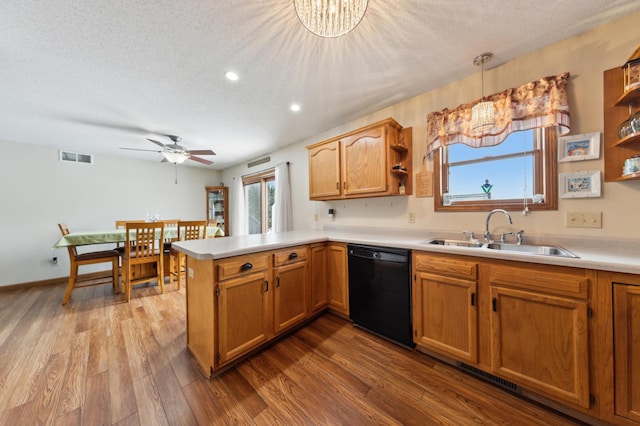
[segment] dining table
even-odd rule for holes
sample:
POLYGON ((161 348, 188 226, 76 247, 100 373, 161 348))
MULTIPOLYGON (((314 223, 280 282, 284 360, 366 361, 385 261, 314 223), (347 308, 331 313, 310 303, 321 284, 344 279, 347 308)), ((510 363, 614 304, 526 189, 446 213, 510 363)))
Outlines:
MULTIPOLYGON (((78 246, 98 244, 119 243, 126 241, 126 229, 122 228, 118 229, 75 231, 63 236, 54 244, 53 248, 62 248, 70 246, 78 246)), ((178 236, 178 227, 164 227, 164 239, 176 239, 178 236)), ((224 232, 221 227, 206 226, 206 236, 214 235, 216 237, 224 236, 224 232)), ((132 238, 136 231, 131 231, 132 238)), ((157 238, 159 238, 159 231, 157 231, 157 238)))

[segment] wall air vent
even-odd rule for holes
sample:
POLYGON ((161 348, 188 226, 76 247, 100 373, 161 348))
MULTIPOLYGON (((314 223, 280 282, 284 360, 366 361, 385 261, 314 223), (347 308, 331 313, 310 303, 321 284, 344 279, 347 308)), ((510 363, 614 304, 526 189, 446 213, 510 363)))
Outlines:
POLYGON ((78 163, 93 164, 93 156, 88 154, 84 154, 65 151, 59 150, 59 161, 78 163))
POLYGON ((247 167, 249 168, 262 164, 266 163, 270 161, 270 157, 269 156, 256 160, 252 161, 248 163, 247 162, 247 167))

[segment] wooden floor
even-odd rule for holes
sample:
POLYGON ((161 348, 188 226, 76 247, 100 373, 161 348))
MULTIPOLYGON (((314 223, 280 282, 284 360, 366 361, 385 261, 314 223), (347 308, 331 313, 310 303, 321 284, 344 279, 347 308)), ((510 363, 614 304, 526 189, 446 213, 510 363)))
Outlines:
POLYGON ((204 379, 185 346, 185 291, 174 284, 161 296, 156 286, 135 288, 128 304, 107 285, 75 290, 67 306, 60 305, 64 292, 63 286, 33 288, 0 292, 0 424, 11 426, 41 424, 195 425, 226 424, 290 425, 453 424, 565 425, 577 423, 418 353, 408 351, 351 326, 347 321, 328 314, 213 380, 204 379))

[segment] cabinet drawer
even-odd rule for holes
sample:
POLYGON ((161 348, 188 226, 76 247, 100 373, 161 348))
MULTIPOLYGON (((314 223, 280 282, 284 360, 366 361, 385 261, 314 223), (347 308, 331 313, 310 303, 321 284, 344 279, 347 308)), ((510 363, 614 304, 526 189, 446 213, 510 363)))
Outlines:
POLYGON ((269 255, 265 253, 266 254, 252 254, 250 255, 233 257, 228 259, 222 260, 218 263, 218 280, 221 281, 253 272, 260 271, 268 268, 269 262, 269 255))
POLYGON ((504 286, 526 290, 532 290, 557 295, 583 299, 587 299, 588 293, 589 279, 582 270, 577 270, 573 272, 566 268, 562 271, 549 269, 553 267, 525 267, 491 266, 489 278, 491 285, 495 285, 504 286))
POLYGON ((273 254, 274 258, 274 266, 279 266, 300 261, 307 260, 309 256, 308 252, 309 250, 308 246, 295 246, 297 247, 292 247, 278 251, 273 254))
POLYGON ((472 261, 467 261, 450 257, 446 257, 421 253, 415 255, 415 267, 417 271, 462 278, 472 280, 477 280, 477 263, 472 261))

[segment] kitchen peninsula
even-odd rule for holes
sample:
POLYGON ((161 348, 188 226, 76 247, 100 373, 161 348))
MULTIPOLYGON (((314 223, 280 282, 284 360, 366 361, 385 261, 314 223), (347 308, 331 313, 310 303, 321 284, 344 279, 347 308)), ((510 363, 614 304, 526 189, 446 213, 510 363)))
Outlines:
POLYGON ((631 286, 640 284, 640 258, 630 247, 633 241, 608 241, 579 238, 527 237, 527 243, 558 245, 576 254, 578 258, 533 255, 480 248, 424 244, 425 240, 436 238, 462 238, 460 233, 391 231, 368 228, 334 228, 318 231, 297 231, 175 243, 176 248, 187 254, 187 345, 207 377, 215 375, 276 339, 328 310, 348 317, 346 243, 354 243, 411 249, 413 253, 413 317, 414 339, 418 350, 459 366, 467 371, 479 371, 514 385, 515 391, 582 419, 596 418, 623 425, 637 413, 633 409, 638 391, 630 380, 632 368, 639 368, 634 343, 621 338, 623 329, 629 336, 638 332, 617 304, 638 302, 631 286), (434 303, 448 306, 444 311, 457 313, 448 325, 434 317, 434 303))

